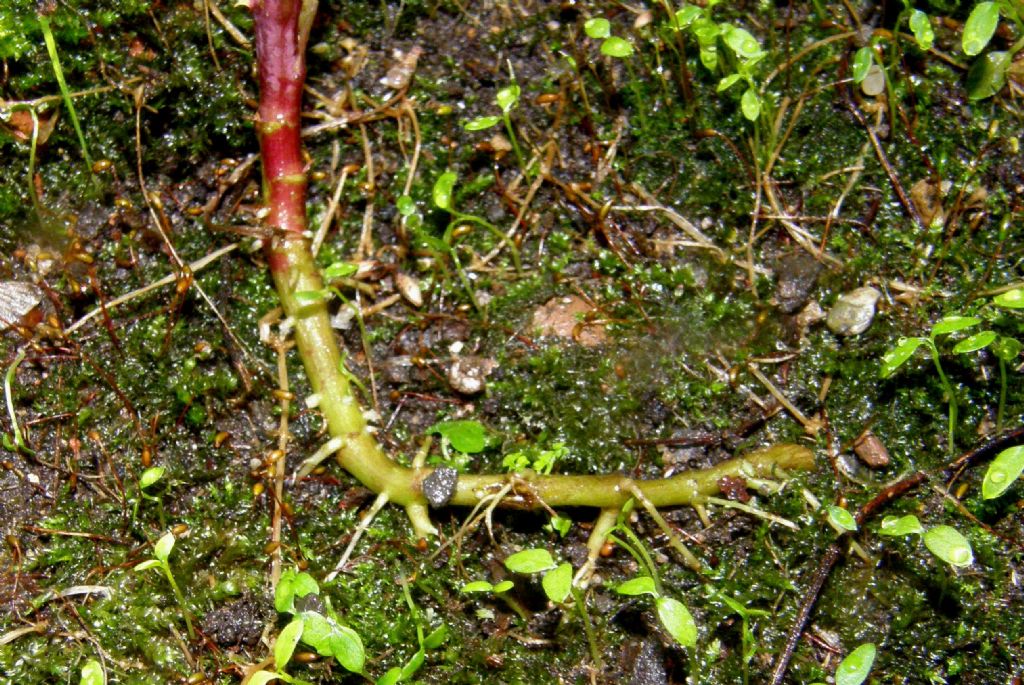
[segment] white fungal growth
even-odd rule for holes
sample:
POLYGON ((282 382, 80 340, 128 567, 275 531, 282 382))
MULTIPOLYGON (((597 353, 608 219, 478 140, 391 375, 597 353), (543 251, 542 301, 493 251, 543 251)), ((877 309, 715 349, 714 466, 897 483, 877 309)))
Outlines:
POLYGON ((321 394, 315 393, 310 395, 305 398, 305 404, 308 409, 313 409, 319 406, 322 398, 321 394))

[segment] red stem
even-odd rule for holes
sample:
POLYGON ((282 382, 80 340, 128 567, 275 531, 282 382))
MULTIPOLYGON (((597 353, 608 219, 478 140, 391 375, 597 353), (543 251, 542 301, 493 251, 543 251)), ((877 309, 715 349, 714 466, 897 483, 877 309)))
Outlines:
MULTIPOLYGON (((306 193, 306 176, 301 144, 300 117, 305 69, 304 48, 299 39, 299 21, 301 2, 297 0, 251 0, 255 24, 255 41, 259 75, 260 97, 256 126, 261 148, 266 204, 269 212, 265 219, 266 225, 276 232, 282 231, 289 235, 302 235, 306 229, 305 197, 306 193)), ((271 247, 271 270, 288 269, 286 260, 271 247)))

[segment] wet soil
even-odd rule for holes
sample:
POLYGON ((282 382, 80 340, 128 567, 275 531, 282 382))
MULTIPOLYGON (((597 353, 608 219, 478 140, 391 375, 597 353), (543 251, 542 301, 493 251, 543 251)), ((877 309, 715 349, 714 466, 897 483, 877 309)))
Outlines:
MULTIPOLYGON (((505 460, 559 453, 554 472, 662 477, 782 441, 813 447, 819 468, 769 483, 723 482, 723 497, 788 520, 796 530, 721 504, 661 512, 705 565, 702 575, 688 569, 646 513, 626 519, 657 565, 666 594, 687 604, 698 626, 697 648, 683 648, 665 631, 649 598, 623 597, 612 588, 644 570, 623 544, 609 545, 579 608, 550 605, 537 578, 511 575, 501 563, 512 552, 539 546, 579 568, 595 511, 558 511, 574 523, 560 534, 548 514, 497 510, 490 524, 459 533, 469 512, 441 506, 431 512, 447 546, 413 540, 402 510, 384 508, 324 596, 364 641, 373 679, 415 655, 418 631, 447 625, 448 637, 414 676, 418 682, 766 683, 819 560, 836 536, 819 505, 837 503, 853 510, 902 477, 919 470, 933 476, 850 537, 797 647, 787 683, 825 681, 845 655, 864 642, 879 645, 872 677, 877 682, 1003 683, 1022 675, 1020 484, 995 501, 981 499, 982 463, 943 481, 940 469, 974 443, 1020 423, 1024 394, 1016 358, 1010 365, 1000 427, 1000 361, 988 351, 958 355, 942 342, 942 362, 961 400, 953 446, 948 444, 946 398, 930 361, 920 354, 890 379, 879 380, 880 356, 902 336, 923 335, 943 314, 976 314, 1002 336, 1021 337, 1024 318, 991 305, 993 291, 1022 280, 1019 84, 1013 80, 993 99, 969 101, 959 40, 966 11, 931 6, 937 47, 924 51, 894 29, 898 6, 734 3, 710 15, 752 32, 767 52, 751 76, 765 98, 756 124, 743 117, 742 83, 720 93, 692 35, 667 29, 664 7, 600 2, 406 2, 322 4, 310 40, 307 103, 311 226, 326 225, 318 261, 361 265, 338 289, 365 312, 363 326, 338 302, 338 335, 386 449, 408 464, 431 426, 444 419, 476 420, 486 428, 486 449, 471 456, 434 443, 426 463, 465 472, 502 471, 505 460), (950 524, 969 538, 976 561, 953 570, 918 540, 880 535, 880 516, 915 514, 926 528, 950 524), (881 293, 862 333, 837 335, 823 320, 841 296, 865 285, 881 293), (886 92, 870 97, 849 80, 852 55, 873 38, 891 78, 886 92), (584 26, 601 16, 636 50, 628 59, 608 57, 584 26), (495 96, 513 77, 522 91, 506 127, 467 131, 466 122, 501 115, 495 96), (454 170, 456 220, 433 203, 434 182, 454 170), (869 466, 855 456, 855 443, 868 429, 890 458, 869 466), (467 581, 516 581, 507 597, 465 595, 467 581), (753 371, 821 429, 809 433, 753 371)), ((86 659, 102 660, 111 683, 241 682, 249 666, 265 660, 286 617, 274 613, 270 582, 272 481, 282 409, 277 353, 260 338, 260 321, 277 306, 261 251, 250 20, 241 7, 95 0, 61 5, 51 19, 64 71, 74 98, 91 162, 87 163, 51 69, 33 8, 0 9, 0 22, 23 20, 33 41, 15 45, 0 30, 0 98, 60 117, 34 155, 17 129, 25 118, 5 119, 0 178, 0 281, 36 282, 44 295, 35 319, 5 329, 0 344, 9 393, 0 460, 0 683, 76 682, 86 659), (172 527, 178 537, 170 562, 187 604, 181 607, 162 575, 133 570, 172 527), (239 247, 199 269, 180 268, 232 243, 239 247), (168 277, 167 283, 120 304, 114 299, 168 277), (153 465, 167 470, 145 489, 139 478, 153 465), (184 612, 197 617, 198 638, 185 634, 184 612)), ((285 487, 284 563, 323 579, 340 557, 374 496, 333 464, 285 487)), ((326 440, 298 359, 289 351, 287 474, 326 440)), ((289 672, 311 682, 362 682, 330 660, 306 655, 289 672)), ((1012 25, 996 35, 996 49, 1013 45, 1012 25)))

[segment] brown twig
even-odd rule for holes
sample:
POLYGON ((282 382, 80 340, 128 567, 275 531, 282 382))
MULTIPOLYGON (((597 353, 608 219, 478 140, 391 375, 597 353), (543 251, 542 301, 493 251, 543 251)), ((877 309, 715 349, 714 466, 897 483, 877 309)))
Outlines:
MULTIPOLYGON (((839 557, 841 548, 839 542, 847 536, 843 535, 829 546, 822 557, 802 600, 800 608, 787 635, 784 649, 777 662, 770 681, 771 685, 781 685, 787 670, 796 646, 799 641, 824 584, 839 557)), ((884 489, 874 498, 862 506, 854 516, 859 527, 888 503, 927 480, 927 475, 922 472, 918 472, 884 489)))

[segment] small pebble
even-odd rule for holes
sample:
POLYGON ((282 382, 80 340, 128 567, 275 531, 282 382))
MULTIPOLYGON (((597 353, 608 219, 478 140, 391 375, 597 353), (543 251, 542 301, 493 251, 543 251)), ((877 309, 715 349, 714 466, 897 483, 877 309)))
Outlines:
POLYGON ((448 380, 451 387, 458 392, 467 395, 475 395, 480 393, 484 390, 486 377, 491 373, 496 366, 496 362, 491 359, 474 356, 467 356, 454 360, 448 372, 448 380))
POLYGON ((451 466, 440 466, 424 479, 422 483, 422 491, 431 507, 436 508, 443 506, 451 499, 456 490, 458 479, 458 472, 451 466))
POLYGON ((869 430, 861 434, 854 442, 853 447, 855 453, 861 461, 871 468, 875 469, 887 467, 890 463, 891 459, 887 449, 880 439, 869 430))
POLYGON ((869 328, 875 315, 876 305, 882 293, 871 287, 861 287, 842 295, 828 313, 826 323, 829 329, 837 335, 846 336, 859 335, 869 328))

